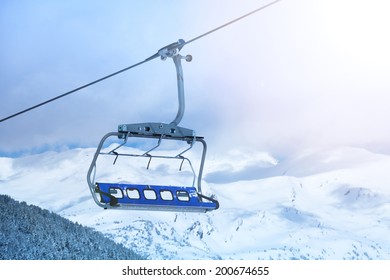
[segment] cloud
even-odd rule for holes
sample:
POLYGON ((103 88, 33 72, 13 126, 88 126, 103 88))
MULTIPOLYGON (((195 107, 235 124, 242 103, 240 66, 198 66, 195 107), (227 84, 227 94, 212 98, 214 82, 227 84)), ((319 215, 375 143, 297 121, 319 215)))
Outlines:
MULTIPOLYGON (((186 112, 181 125, 194 129, 209 142, 211 152, 221 152, 237 147, 245 147, 285 155, 311 146, 342 145, 369 146, 373 149, 388 150, 390 135, 385 125, 390 113, 388 109, 390 85, 387 80, 390 71, 389 56, 384 48, 374 48, 377 43, 388 44, 378 33, 364 33, 371 42, 360 48, 358 38, 353 35, 350 41, 334 34, 334 18, 338 19, 338 27, 345 32, 356 32, 348 21, 341 22, 344 17, 358 23, 360 9, 351 13, 338 2, 317 3, 302 0, 282 2, 256 15, 186 46, 181 52, 193 54, 192 63, 183 63, 186 95, 186 112), (360 50, 358 56, 350 51, 360 50)), ((34 5, 10 3, 1 15, 2 41, 0 88, 1 92, 0 111, 3 117, 116 71, 146 58, 163 46, 180 38, 188 40, 259 6, 259 1, 250 1, 238 7, 234 1, 185 3, 178 1, 158 4, 120 2, 116 5, 101 2, 92 9, 87 1, 82 4, 73 2, 49 3, 44 1, 34 5)), ((170 122, 176 114, 177 106, 174 66, 171 61, 162 62, 157 59, 142 66, 25 115, 0 124, 0 153, 10 153, 42 147, 53 147, 70 145, 94 146, 106 132, 116 130, 117 124, 148 121, 170 122)), ((388 19, 379 12, 379 19, 370 21, 371 28, 388 26, 388 19)), ((370 6, 369 13, 374 19, 379 10, 370 6)), ((355 7, 362 8, 360 1, 355 7)))
POLYGON ((251 151, 244 148, 231 150, 222 155, 217 158, 211 158, 207 165, 208 172, 204 178, 206 182, 211 183, 223 184, 245 180, 254 180, 268 177, 269 170, 272 170, 279 162, 269 154, 264 152, 251 151))

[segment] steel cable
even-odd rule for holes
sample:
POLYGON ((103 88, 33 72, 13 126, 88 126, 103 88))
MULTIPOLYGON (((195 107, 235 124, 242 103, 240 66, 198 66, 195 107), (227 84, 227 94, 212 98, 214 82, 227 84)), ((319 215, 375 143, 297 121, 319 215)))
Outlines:
MULTIPOLYGON (((118 71, 103 77, 79 87, 62 94, 30 107, 13 114, 4 118, 0 119, 0 123, 30 111, 64 97, 76 92, 107 79, 143 64, 156 58, 160 56, 160 51, 155 54, 144 60, 118 71)), ((168 47, 172 45, 177 47, 179 45, 180 49, 184 46, 202 38, 223 28, 234 23, 254 14, 282 0, 275 0, 252 11, 231 21, 211 30, 188 41, 181 43, 181 42, 172 44, 167 46, 168 47)))

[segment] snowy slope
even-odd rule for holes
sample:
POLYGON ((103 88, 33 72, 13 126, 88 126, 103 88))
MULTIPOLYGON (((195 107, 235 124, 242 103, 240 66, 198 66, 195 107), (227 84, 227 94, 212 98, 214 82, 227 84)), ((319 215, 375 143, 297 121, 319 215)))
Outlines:
MULTIPOLYGON (((211 158, 206 165, 204 187, 206 191, 216 193, 221 205, 219 210, 205 214, 104 210, 94 204, 86 182, 86 173, 95 149, 76 149, 59 152, 51 152, 18 158, 0 158, 0 193, 7 194, 16 199, 51 210, 71 220, 95 228, 116 241, 151 259, 390 259, 390 219, 388 215, 390 211, 390 157, 355 148, 344 147, 336 149, 301 153, 279 162, 264 152, 237 159, 237 153, 233 152, 218 160, 211 158)), ((139 180, 146 174, 145 169, 138 171, 127 169, 132 178, 139 180)), ((116 175, 112 178, 107 172, 106 179, 121 180, 116 175)))

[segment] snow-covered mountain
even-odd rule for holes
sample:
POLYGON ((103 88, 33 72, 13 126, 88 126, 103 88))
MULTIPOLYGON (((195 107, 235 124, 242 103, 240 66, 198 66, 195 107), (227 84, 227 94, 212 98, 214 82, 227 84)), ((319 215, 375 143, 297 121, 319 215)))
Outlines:
MULTIPOLYGON (((336 149, 307 152, 278 161, 268 154, 262 153, 245 155, 237 152, 228 153, 217 160, 211 157, 206 163, 203 187, 207 193, 215 193, 222 205, 219 210, 204 214, 194 213, 176 213, 115 210, 104 210, 94 204, 86 182, 86 174, 95 149, 75 149, 58 152, 48 152, 16 158, 0 158, 0 193, 9 195, 15 199, 45 208, 71 220, 93 228, 149 259, 390 259, 390 171, 390 156, 372 153, 364 149, 345 147, 336 149)), ((146 173, 145 168, 141 171, 125 170, 134 178, 142 180, 146 173)), ((106 174, 108 179, 121 180, 117 176, 106 174)))

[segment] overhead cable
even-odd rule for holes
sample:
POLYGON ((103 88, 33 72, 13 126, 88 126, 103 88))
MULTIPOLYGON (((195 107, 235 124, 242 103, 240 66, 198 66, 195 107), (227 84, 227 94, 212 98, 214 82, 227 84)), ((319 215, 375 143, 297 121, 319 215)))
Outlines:
POLYGON ((174 48, 179 48, 179 51, 182 47, 211 34, 234 23, 252 15, 273 5, 282 0, 275 0, 252 11, 235 19, 224 24, 205 33, 185 42, 184 40, 179 40, 179 42, 171 44, 161 49, 155 54, 142 61, 132 65, 113 73, 69 91, 40 103, 20 111, 4 118, 0 119, 0 123, 13 118, 20 115, 28 112, 42 106, 69 95, 107 79, 131 69, 141 65, 158 57, 163 57, 162 51, 169 51, 174 48))

